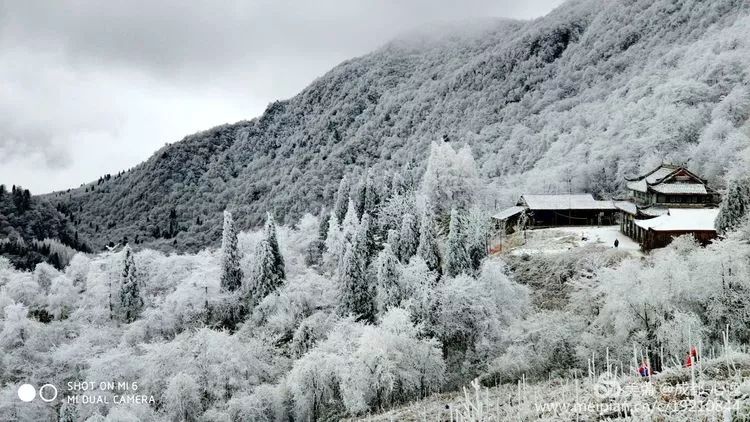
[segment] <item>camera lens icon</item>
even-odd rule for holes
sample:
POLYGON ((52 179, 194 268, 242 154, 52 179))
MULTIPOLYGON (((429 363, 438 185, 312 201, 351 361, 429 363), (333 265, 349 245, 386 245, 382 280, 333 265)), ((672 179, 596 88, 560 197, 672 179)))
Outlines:
POLYGON ((36 396, 36 389, 30 384, 22 384, 18 389, 18 396, 21 401, 25 402, 29 402, 33 401, 36 396))
MULTIPOLYGON (((53 384, 46 384, 39 388, 38 395, 41 400, 48 403, 54 401, 58 395, 58 390, 53 384)), ((31 402, 37 397, 37 392, 34 386, 28 383, 20 386, 18 390, 18 396, 21 401, 26 402, 31 402)))
POLYGON ((58 392, 57 388, 51 384, 46 384, 39 388, 39 396, 41 400, 48 403, 53 401, 57 398, 58 392))

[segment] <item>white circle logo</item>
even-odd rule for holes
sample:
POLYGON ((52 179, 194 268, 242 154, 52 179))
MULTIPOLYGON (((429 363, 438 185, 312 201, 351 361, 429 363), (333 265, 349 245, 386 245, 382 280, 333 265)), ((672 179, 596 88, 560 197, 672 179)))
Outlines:
POLYGON ((54 385, 50 384, 46 384, 39 388, 39 397, 45 402, 51 402, 55 400, 57 398, 58 392, 57 388, 54 385), (46 390, 53 390, 45 397, 42 393, 46 390))
POLYGON ((36 396, 36 391, 33 385, 28 384, 24 384, 19 387, 18 392, 18 396, 21 401, 25 402, 29 402, 33 401, 36 396))
POLYGON ((594 386, 594 395, 600 399, 613 399, 618 397, 621 393, 622 389, 616 377, 609 373, 602 373, 598 378, 597 382, 594 386))

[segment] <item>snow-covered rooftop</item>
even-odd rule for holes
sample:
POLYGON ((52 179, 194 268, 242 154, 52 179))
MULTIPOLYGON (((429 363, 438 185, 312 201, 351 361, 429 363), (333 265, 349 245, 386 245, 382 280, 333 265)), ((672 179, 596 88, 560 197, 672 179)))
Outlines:
POLYGON ((708 193, 706 189, 705 185, 697 183, 664 183, 662 184, 653 185, 652 189, 657 192, 667 194, 704 194, 704 195, 708 193))
POLYGON ((649 216, 654 217, 666 214, 670 211, 668 208, 657 206, 650 206, 638 207, 635 203, 628 201, 618 201, 614 203, 616 207, 621 210, 632 215, 637 215, 639 212, 645 215, 649 216))
POLYGON ((655 171, 644 178, 649 185, 655 183, 669 175, 675 171, 676 167, 672 166, 664 165, 655 171))
POLYGON ((646 192, 647 190, 647 185, 645 179, 643 180, 627 182, 627 188, 633 190, 635 190, 641 192, 646 192))
POLYGON ((567 209, 594 210, 598 209, 603 210, 614 210, 616 209, 612 201, 601 201, 595 200, 591 194, 525 194, 520 197, 531 210, 554 210, 567 209))
POLYGON ((521 206, 515 206, 502 210, 491 217, 497 220, 504 220, 515 215, 519 214, 525 210, 525 208, 521 206))
POLYGON ((628 179, 627 188, 639 192, 647 192, 649 188, 656 192, 666 194, 709 194, 705 185, 697 176, 693 176, 688 170, 677 166, 664 164, 650 173, 632 179, 628 179), (674 183, 672 175, 679 172, 688 174, 681 176, 692 182, 674 183))
POLYGON ((635 224, 645 229, 651 229, 655 231, 715 231, 714 222, 719 211, 718 209, 684 209, 670 208, 668 213, 651 219, 643 220, 636 220, 635 224))
POLYGON ((627 201, 617 201, 616 203, 615 201, 615 206, 619 209, 628 213, 634 215, 637 213, 637 208, 635 204, 631 202, 627 201))
POLYGON ((667 208, 656 206, 650 206, 648 207, 640 208, 639 210, 642 214, 647 215, 653 217, 664 215, 669 213, 669 209, 667 208))

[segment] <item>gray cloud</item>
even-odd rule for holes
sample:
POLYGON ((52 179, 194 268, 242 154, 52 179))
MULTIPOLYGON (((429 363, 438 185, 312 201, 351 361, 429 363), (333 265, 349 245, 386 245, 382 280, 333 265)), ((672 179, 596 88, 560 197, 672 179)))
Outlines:
POLYGON ((104 2, 96 0, 82 0, 67 2, 0 2, 0 182, 25 184, 37 192, 74 186, 105 173, 127 168, 148 157, 158 147, 197 130, 258 115, 270 100, 292 96, 316 77, 344 59, 366 53, 405 31, 433 22, 492 16, 497 17, 529 18, 545 14, 562 0, 466 0, 461 2, 420 0, 346 1, 342 0, 296 1, 150 1, 104 2))

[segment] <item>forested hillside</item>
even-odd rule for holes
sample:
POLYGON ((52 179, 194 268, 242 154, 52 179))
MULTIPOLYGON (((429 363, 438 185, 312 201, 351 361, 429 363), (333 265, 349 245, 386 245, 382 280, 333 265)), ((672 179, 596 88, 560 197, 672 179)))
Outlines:
POLYGON ((74 228, 75 215, 60 205, 56 208, 48 201, 32 196, 30 191, 19 186, 13 186, 9 189, 4 185, 0 185, 0 254, 7 256, 15 267, 22 269, 33 269, 39 262, 47 262, 61 269, 77 251, 89 251, 88 246, 80 239, 74 228))
POLYGON ((305 211, 316 212, 331 199, 342 174, 360 174, 368 164, 377 176, 406 165, 421 167, 430 141, 442 139, 471 146, 482 177, 489 181, 484 202, 500 206, 513 201, 519 192, 590 191, 605 197, 618 194, 624 176, 664 160, 685 162, 720 188, 730 162, 748 142, 750 27, 749 6, 745 0, 652 0, 572 0, 542 18, 527 22, 504 20, 463 29, 453 27, 408 34, 370 54, 341 63, 292 99, 275 102, 258 118, 197 133, 159 150, 146 162, 126 172, 69 191, 50 194, 51 201, 80 208, 77 230, 97 248, 126 237, 158 247, 194 250, 219 241, 222 210, 231 209, 240 228, 258 225, 268 209, 282 222, 293 222, 305 211))
MULTIPOLYGON (((726 228, 726 236, 704 247, 687 235, 647 255, 599 242, 544 253, 487 255, 488 215, 474 205, 479 184, 475 161, 466 147, 456 151, 449 143, 433 142, 419 186, 410 186, 398 172, 391 177, 391 191, 381 194, 369 176, 357 186, 343 178, 327 213, 317 217, 307 213, 292 226, 278 226, 269 213, 263 230, 238 231, 231 212, 224 212, 220 248, 206 248, 197 253, 169 254, 146 248, 136 251, 129 246, 97 254, 77 253, 61 271, 43 263, 26 272, 0 258, 0 421, 54 421, 119 422, 123 421, 262 422, 369 420, 372 414, 387 411, 376 420, 596 420, 600 419, 685 421, 690 420, 742 420, 750 414, 750 356, 746 353, 750 339, 750 223, 746 206, 726 228), (32 388, 48 383, 59 388, 57 399, 18 402, 25 382, 32 388), (475 388, 460 400, 457 393, 469 383, 475 388), (85 390, 74 385, 92 383, 85 390), (447 228, 441 221, 448 211, 447 228)), ((750 204, 750 191, 742 188, 722 204, 750 204)), ((509 241, 520 245, 527 236, 519 229, 509 241)))

